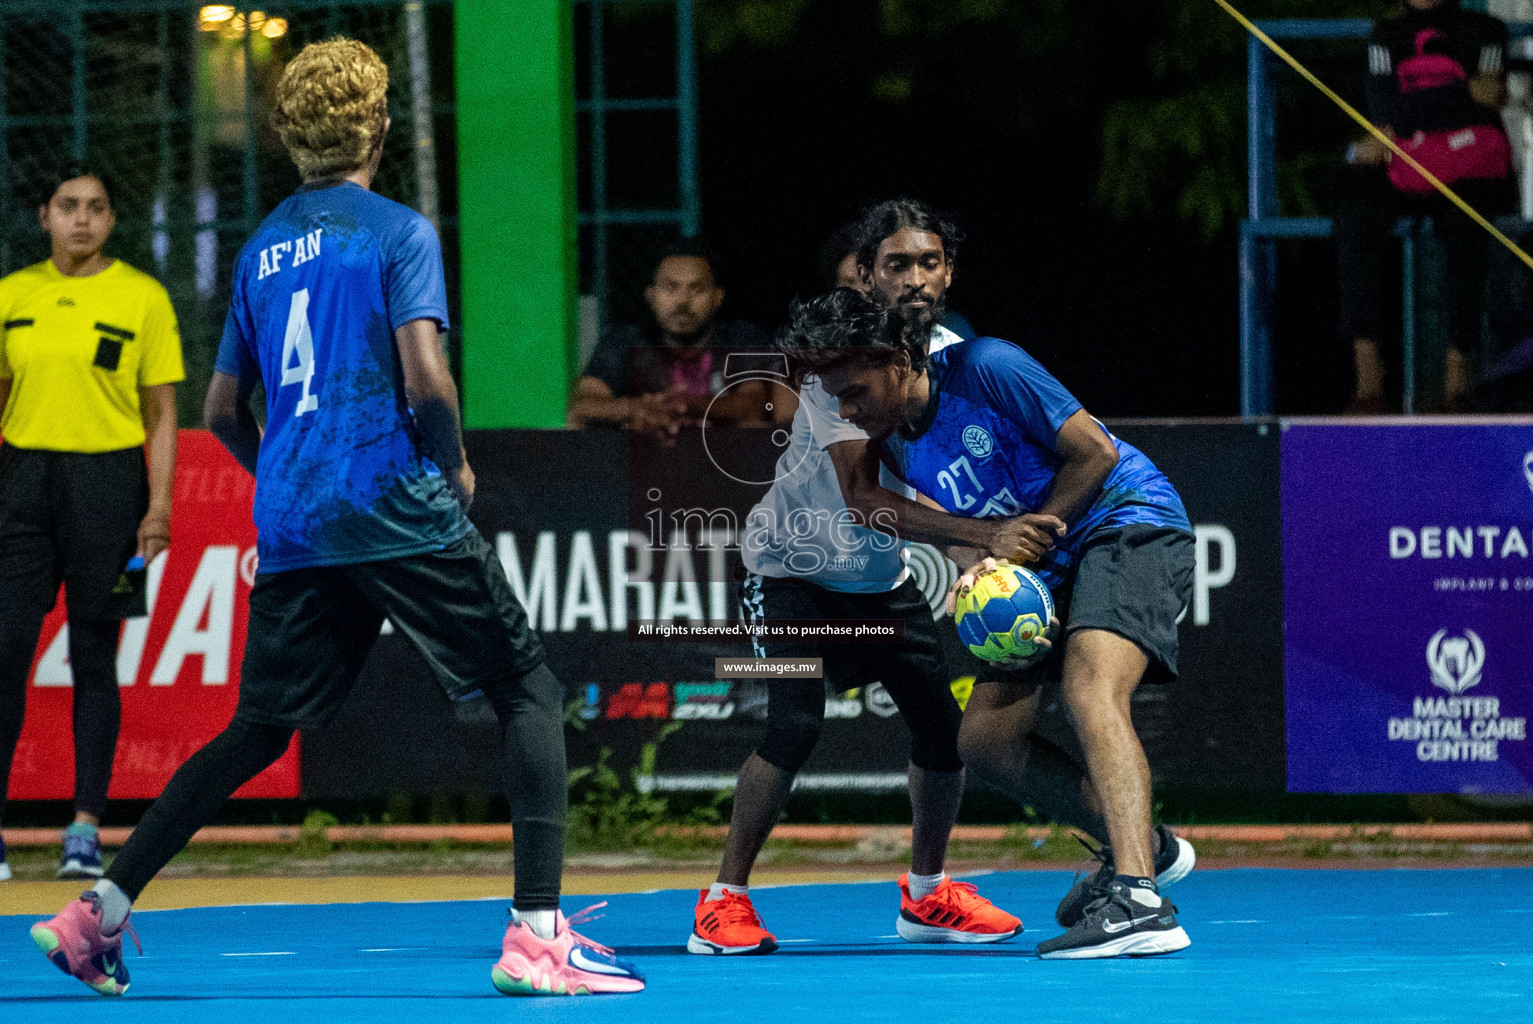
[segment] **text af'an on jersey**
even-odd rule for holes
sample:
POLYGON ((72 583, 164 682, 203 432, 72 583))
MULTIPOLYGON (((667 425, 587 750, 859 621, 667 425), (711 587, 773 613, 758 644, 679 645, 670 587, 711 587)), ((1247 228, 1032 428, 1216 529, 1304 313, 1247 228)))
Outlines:
POLYGON ((380 560, 438 550, 466 535, 470 524, 413 426, 393 331, 411 320, 430 319, 447 329, 446 293, 438 238, 432 225, 417 212, 345 181, 300 188, 268 216, 237 258, 232 299, 216 367, 251 387, 257 377, 265 385, 267 421, 259 455, 254 515, 259 534, 260 572, 380 560))

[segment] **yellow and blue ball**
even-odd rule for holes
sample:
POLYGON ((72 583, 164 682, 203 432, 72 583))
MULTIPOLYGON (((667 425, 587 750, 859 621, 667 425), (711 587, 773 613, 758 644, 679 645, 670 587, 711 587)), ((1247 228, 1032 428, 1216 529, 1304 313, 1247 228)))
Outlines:
POLYGON ((1054 612, 1052 596, 1040 578, 1025 568, 1002 562, 994 569, 977 575, 974 587, 955 599, 955 623, 961 640, 975 656, 988 661, 1002 661, 1012 657, 1028 658, 1039 651, 1038 639, 1045 635, 1054 612))

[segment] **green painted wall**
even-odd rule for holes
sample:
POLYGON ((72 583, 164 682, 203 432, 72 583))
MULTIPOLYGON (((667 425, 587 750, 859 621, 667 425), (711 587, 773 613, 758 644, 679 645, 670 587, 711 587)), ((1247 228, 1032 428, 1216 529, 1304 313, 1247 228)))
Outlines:
POLYGON ((577 296, 572 7, 568 0, 463 0, 455 5, 456 92, 462 292, 464 422, 469 428, 562 427, 576 348, 577 296))

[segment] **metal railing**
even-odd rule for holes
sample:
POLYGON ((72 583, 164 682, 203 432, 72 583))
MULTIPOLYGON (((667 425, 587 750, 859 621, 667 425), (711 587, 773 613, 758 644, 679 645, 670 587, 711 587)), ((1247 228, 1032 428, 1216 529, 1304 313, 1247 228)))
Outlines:
MULTIPOLYGON (((1239 242, 1240 338, 1240 404, 1243 417, 1276 414, 1273 380, 1273 303, 1277 288, 1276 244, 1281 240, 1329 238, 1334 222, 1327 217, 1287 217, 1280 214, 1277 181, 1276 73, 1282 65, 1255 36, 1248 36, 1248 218, 1241 222, 1239 242)), ((1421 245, 1430 232, 1422 218, 1401 218, 1393 231, 1402 241, 1402 339, 1404 374, 1403 412, 1412 414, 1415 402, 1418 329, 1422 317, 1416 279, 1421 245)), ((1369 19, 1284 19, 1256 23, 1275 40, 1367 39, 1374 29, 1369 19)), ((1497 226, 1510 233, 1527 226, 1520 218, 1501 218, 1497 226)), ((1513 38, 1533 36, 1533 24, 1511 24, 1513 38)))

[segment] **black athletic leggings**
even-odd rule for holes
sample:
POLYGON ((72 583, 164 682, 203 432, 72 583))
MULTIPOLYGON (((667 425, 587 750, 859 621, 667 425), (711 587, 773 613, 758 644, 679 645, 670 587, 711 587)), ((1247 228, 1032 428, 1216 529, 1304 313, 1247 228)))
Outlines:
MULTIPOLYGON (((72 721, 73 725, 76 811, 98 816, 104 811, 120 724, 121 708, 115 661, 121 623, 117 620, 85 620, 69 623, 69 652, 73 681, 72 721)), ((42 624, 41 616, 13 616, 7 621, 0 621, 0 821, 3 821, 8 781, 25 714, 27 678, 37 646, 42 624)))
MULTIPOLYGON (((911 732, 911 763, 924 770, 936 772, 957 772, 964 767, 958 753, 958 736, 962 713, 949 687, 940 678, 916 681, 896 681, 883 683, 911 732)), ((764 760, 787 773, 797 773, 813 752, 824 726, 825 690, 823 681, 782 679, 770 682, 766 735, 755 752, 764 760)))
MULTIPOLYGON (((543 664, 518 682, 485 691, 497 714, 515 840, 516 906, 520 911, 558 908, 566 811, 566 769, 563 738, 562 690, 556 676, 543 664)), ((295 729, 289 726, 259 724, 237 715, 227 728, 182 765, 111 864, 106 876, 134 900, 163 866, 182 849, 198 829, 211 823, 235 790, 277 760, 287 748, 295 729)))

